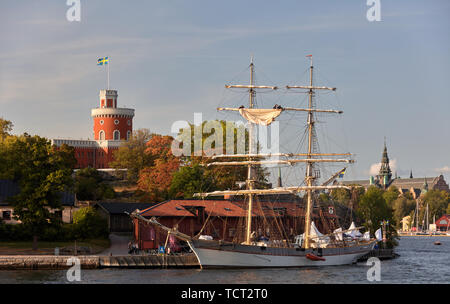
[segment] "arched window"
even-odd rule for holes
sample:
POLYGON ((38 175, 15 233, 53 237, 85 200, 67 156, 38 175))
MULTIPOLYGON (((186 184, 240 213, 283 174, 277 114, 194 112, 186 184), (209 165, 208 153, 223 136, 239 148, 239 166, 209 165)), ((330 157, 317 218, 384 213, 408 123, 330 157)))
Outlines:
POLYGON ((105 140, 105 133, 102 129, 99 133, 99 140, 105 140))
POLYGON ((120 140, 120 134, 119 130, 115 130, 113 134, 113 139, 116 140, 120 140))
POLYGON ((127 138, 126 138, 128 141, 131 137, 131 132, 129 129, 127 132, 127 138))

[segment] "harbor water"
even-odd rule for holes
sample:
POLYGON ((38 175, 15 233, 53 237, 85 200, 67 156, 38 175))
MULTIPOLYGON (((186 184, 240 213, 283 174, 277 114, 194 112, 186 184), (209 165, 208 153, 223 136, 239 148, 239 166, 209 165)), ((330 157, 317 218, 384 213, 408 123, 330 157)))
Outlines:
POLYGON ((8 270, 0 271, 0 284, 11 283, 63 284, 84 283, 92 284, 99 283, 131 284, 129 283, 168 284, 234 284, 238 283, 263 284, 302 284, 311 283, 334 284, 362 284, 367 283, 408 284, 412 283, 419 284, 446 284, 450 283, 448 276, 450 272, 450 237, 406 236, 400 238, 399 245, 395 251, 401 256, 395 259, 381 261, 380 276, 380 281, 368 281, 367 273, 372 264, 367 266, 365 262, 352 265, 331 267, 275 269, 141 269, 82 269, 80 282, 69 282, 66 275, 68 270, 8 270), (442 245, 434 245, 437 240, 442 245))

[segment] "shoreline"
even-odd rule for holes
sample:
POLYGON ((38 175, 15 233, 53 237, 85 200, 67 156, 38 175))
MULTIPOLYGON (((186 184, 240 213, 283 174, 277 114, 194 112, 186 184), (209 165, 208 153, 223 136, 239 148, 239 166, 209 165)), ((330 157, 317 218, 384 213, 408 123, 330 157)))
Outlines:
POLYGON ((0 270, 63 270, 74 266, 74 261, 69 259, 75 258, 79 259, 81 269, 119 268, 200 268, 196 256, 190 254, 188 255, 138 255, 116 256, 97 256, 93 255, 89 256, 82 255, 74 256, 36 255, 22 255, 0 256, 0 270))

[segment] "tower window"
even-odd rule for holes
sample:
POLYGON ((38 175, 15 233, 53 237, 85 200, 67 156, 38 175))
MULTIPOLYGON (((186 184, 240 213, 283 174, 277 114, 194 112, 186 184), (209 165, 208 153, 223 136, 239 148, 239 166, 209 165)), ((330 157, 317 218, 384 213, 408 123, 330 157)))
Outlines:
POLYGON ((99 140, 105 140, 105 133, 102 129, 99 133, 99 140))
POLYGON ((114 141, 115 140, 120 140, 120 131, 116 130, 115 130, 113 134, 114 141))
POLYGON ((117 125, 119 124, 119 120, 115 119, 117 120, 114 120, 114 124, 117 125))
POLYGON ((127 123, 129 127, 131 124, 131 120, 128 120, 127 123))
POLYGON ((100 120, 100 125, 103 125, 104 124, 104 120, 100 120))
POLYGON ((127 132, 127 138, 125 139, 129 140, 131 136, 131 132, 129 129, 127 132))

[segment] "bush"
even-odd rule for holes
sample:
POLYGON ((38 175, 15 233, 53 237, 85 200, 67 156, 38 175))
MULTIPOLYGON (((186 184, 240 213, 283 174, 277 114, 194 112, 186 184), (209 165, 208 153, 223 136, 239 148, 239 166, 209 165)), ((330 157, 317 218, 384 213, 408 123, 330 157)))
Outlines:
POLYGON ((106 238, 107 238, 109 234, 107 220, 100 216, 96 210, 92 207, 79 208, 80 209, 74 213, 73 222, 73 232, 74 236, 78 239, 106 238))

